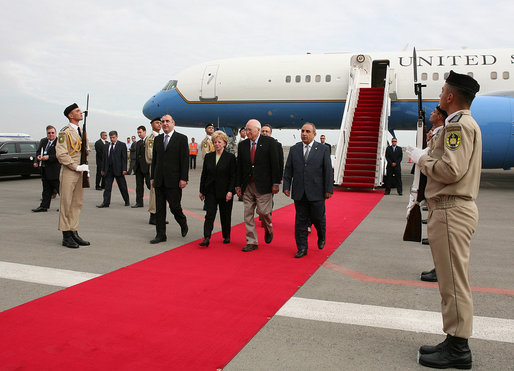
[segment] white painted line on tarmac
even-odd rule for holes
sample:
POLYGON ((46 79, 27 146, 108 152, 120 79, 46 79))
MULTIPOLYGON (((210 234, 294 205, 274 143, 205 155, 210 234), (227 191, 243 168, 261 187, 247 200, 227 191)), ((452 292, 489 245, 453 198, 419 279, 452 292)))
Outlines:
POLYGON ((8 279, 54 286, 69 287, 102 275, 92 273, 82 272, 60 269, 44 267, 6 262, 0 262, 0 278, 8 279))
MULTIPOLYGON (((442 334, 442 318, 440 312, 435 312, 378 306, 338 302, 292 297, 276 314, 280 316, 336 323, 365 326, 422 333, 442 334)), ((497 318, 474 316, 473 325, 473 334, 472 338, 514 343, 514 320, 497 318)))

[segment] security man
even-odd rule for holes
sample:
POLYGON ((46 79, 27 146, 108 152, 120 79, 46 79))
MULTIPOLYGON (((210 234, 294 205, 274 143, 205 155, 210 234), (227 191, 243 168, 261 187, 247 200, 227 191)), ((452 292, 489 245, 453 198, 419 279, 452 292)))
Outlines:
POLYGON ((445 126, 428 151, 410 147, 408 151, 409 155, 427 177, 427 183, 425 193, 429 208, 428 225, 428 236, 437 275, 442 302, 443 331, 448 335, 443 342, 435 346, 422 346, 419 350, 419 363, 429 367, 470 369, 472 365, 472 356, 467 340, 472 334, 473 308, 469 276, 470 241, 478 223, 478 211, 475 202, 479 189, 481 170, 482 144, 480 128, 472 117, 469 108, 480 86, 471 76, 451 71, 442 90, 440 97, 440 108, 449 114, 445 122, 445 126))
POLYGON ((89 172, 88 165, 80 165, 81 153, 82 145, 88 146, 87 143, 82 144, 82 133, 79 123, 83 118, 83 113, 75 102, 64 110, 65 117, 69 119, 69 124, 60 130, 56 148, 56 155, 58 160, 61 164, 60 187, 59 229, 63 234, 62 245, 69 248, 75 248, 90 245, 90 242, 83 240, 78 234, 79 215, 81 211, 84 193, 82 185, 83 172, 89 172))
MULTIPOLYGON (((145 144, 145 157, 146 161, 149 166, 149 172, 151 172, 152 155, 153 151, 154 139, 160 134, 161 128, 161 123, 160 118, 154 118, 151 122, 152 129, 152 133, 147 137, 145 144)), ((156 225, 156 207, 155 190, 152 185, 150 189, 149 214, 150 212, 149 224, 156 225)))
POLYGON ((191 138, 191 143, 189 143, 189 155, 190 169, 196 169, 196 159, 198 152, 198 143, 195 142, 195 137, 191 138))

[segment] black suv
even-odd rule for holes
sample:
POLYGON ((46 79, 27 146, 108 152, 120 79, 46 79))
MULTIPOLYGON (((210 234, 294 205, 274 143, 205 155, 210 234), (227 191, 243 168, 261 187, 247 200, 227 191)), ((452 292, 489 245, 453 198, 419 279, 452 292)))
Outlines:
POLYGON ((24 177, 28 177, 32 174, 39 174, 39 168, 35 168, 33 165, 34 159, 36 156, 36 151, 39 145, 39 142, 35 141, 19 139, 13 139, 11 140, 4 140, 0 141, 0 176, 21 175, 24 177))

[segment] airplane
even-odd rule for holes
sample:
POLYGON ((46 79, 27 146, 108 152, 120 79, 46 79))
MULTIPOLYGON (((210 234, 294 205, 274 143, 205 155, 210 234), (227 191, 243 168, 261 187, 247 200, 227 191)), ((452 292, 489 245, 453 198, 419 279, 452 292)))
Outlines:
MULTIPOLYGON (((361 88, 387 88, 387 98, 383 106, 389 111, 384 130, 394 135, 394 130, 415 130, 418 114, 418 106, 413 84, 413 55, 406 51, 391 53, 337 53, 237 58, 210 61, 190 67, 179 73, 144 104, 143 113, 149 120, 170 113, 179 125, 189 127, 202 127, 207 123, 211 123, 230 134, 242 126, 252 117, 277 128, 299 129, 306 121, 314 122, 318 129, 340 129, 352 91, 361 88), (356 72, 359 76, 356 82, 356 72)), ((481 89, 471 108, 473 116, 481 128, 483 140, 483 168, 497 168, 510 169, 514 164, 514 49, 480 49, 448 50, 423 50, 417 52, 417 67, 419 82, 427 86, 423 88, 423 106, 428 116, 438 103, 440 91, 450 70, 471 75, 480 83, 481 89)))

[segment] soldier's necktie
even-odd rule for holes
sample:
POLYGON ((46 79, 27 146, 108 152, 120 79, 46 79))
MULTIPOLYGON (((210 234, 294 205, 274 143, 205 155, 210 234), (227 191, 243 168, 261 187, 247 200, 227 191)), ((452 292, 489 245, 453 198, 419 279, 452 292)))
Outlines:
POLYGON ((164 146, 165 151, 167 148, 167 147, 169 140, 169 135, 165 135, 164 146))
POLYGON ((304 158, 304 160, 307 161, 309 153, 309 147, 307 144, 305 147, 304 158))
POLYGON ((78 133, 81 138, 82 138, 81 130, 79 126, 78 128, 78 133))
POLYGON ((254 163, 255 155, 255 141, 252 141, 251 153, 250 153, 252 165, 254 163))

